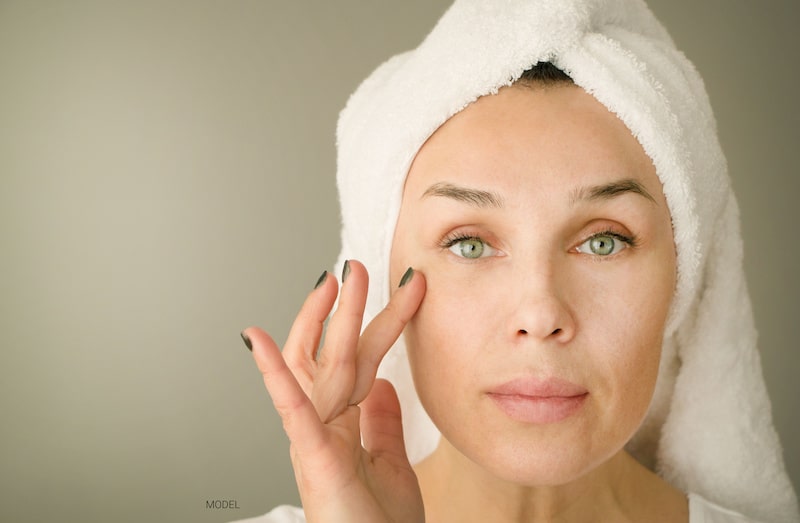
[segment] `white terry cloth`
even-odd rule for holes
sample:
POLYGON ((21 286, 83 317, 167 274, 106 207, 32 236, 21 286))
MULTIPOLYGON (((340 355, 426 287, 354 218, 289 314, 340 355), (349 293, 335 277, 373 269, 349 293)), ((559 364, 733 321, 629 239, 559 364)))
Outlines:
POLYGON ((740 514, 716 505, 693 493, 688 494, 689 518, 689 523, 759 523, 740 514))
MULTIPOLYGON (((678 283, 668 323, 658 385, 648 416, 629 447, 632 454, 677 487, 762 521, 800 521, 796 497, 784 469, 781 448, 773 424, 756 345, 756 333, 743 271, 738 211, 716 132, 716 125, 701 78, 642 0, 457 0, 418 48, 386 61, 356 90, 340 117, 338 128, 338 180, 343 222, 339 270, 346 258, 363 260, 372 277, 364 324, 386 305, 393 282, 388 281, 390 249, 406 174, 419 148, 442 123, 473 101, 515 81, 524 70, 541 61, 551 61, 622 120, 653 160, 671 212, 678 258, 678 283)), ((400 395, 409 454, 415 463, 434 450, 440 435, 417 400, 402 339, 388 353, 378 375, 392 380, 400 395)))

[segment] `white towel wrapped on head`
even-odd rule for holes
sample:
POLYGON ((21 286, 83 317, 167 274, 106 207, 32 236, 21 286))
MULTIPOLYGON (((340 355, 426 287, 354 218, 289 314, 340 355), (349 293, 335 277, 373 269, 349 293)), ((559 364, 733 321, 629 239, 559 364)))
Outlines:
MULTIPOLYGON (((338 181, 343 217, 341 264, 351 257, 365 262, 371 277, 365 324, 386 305, 390 293, 389 256, 406 174, 421 144, 447 119, 477 99, 510 84, 537 62, 551 61, 623 121, 653 161, 671 212, 678 264, 678 284, 668 322, 657 390, 647 417, 628 450, 677 487, 766 522, 800 521, 795 494, 785 472, 781 449, 773 424, 756 345, 756 333, 743 271, 738 211, 716 132, 715 122, 702 80, 643 2, 636 0, 457 0, 417 49, 392 58, 376 70, 353 95, 341 115, 338 128, 338 181)), ((388 354, 378 374, 393 381, 400 395, 408 450, 413 463, 433 451, 440 435, 416 398, 402 339, 388 354)))

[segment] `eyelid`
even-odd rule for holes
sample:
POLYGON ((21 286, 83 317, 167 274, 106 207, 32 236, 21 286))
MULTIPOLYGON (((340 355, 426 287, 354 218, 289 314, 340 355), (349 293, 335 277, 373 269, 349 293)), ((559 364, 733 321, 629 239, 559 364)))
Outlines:
POLYGON ((635 247, 639 245, 639 237, 628 228, 612 220, 604 220, 594 220, 581 229, 585 231, 579 235, 583 237, 576 244, 581 245, 591 238, 605 235, 610 236, 625 242, 631 247, 635 247))
POLYGON ((441 240, 440 245, 443 249, 447 249, 460 242, 468 240, 477 240, 483 242, 487 246, 493 249, 495 249, 491 244, 480 235, 470 234, 455 234, 451 235, 447 235, 441 240))
POLYGON ((451 228, 441 237, 437 243, 439 247, 446 249, 459 241, 471 239, 477 239, 482 241, 488 245, 494 247, 494 238, 479 226, 465 225, 451 228))
POLYGON ((494 242, 486 239, 487 235, 473 230, 466 229, 455 229, 447 234, 439 240, 438 245, 442 250, 449 250, 460 242, 470 240, 477 240, 483 243, 490 252, 478 258, 469 258, 453 254, 453 255, 461 260, 465 260, 473 262, 490 257, 497 256, 503 256, 504 254, 500 249, 495 246, 494 242))
POLYGON ((629 248, 638 246, 638 238, 633 234, 626 234, 613 229, 615 228, 606 227, 602 230, 595 232, 585 237, 572 249, 581 254, 585 254, 598 259, 610 259, 615 257, 625 250, 629 248), (607 236, 623 243, 624 247, 617 252, 611 254, 603 255, 594 253, 590 250, 584 251, 579 248, 596 237, 607 236))

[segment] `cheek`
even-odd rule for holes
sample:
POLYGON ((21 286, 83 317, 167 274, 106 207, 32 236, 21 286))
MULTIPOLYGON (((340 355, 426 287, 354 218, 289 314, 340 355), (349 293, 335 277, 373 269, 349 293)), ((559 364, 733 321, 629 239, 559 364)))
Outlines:
POLYGON ((479 278, 462 278, 451 268, 445 268, 432 264, 427 267, 426 274, 427 291, 419 310, 407 326, 404 334, 412 374, 418 395, 424 407, 437 423, 446 425, 452 413, 454 393, 464 400, 474 392, 474 385, 486 377, 487 364, 493 359, 487 348, 498 346, 499 322, 502 316, 497 303, 492 303, 503 293, 491 292, 491 281, 483 281, 479 278))
POLYGON ((463 370, 466 362, 478 356, 479 347, 486 341, 481 339, 489 329, 488 320, 483 313, 485 309, 481 304, 475 304, 475 295, 478 290, 474 285, 467 287, 449 278, 444 277, 435 270, 428 270, 426 274, 427 291, 421 306, 406 328, 405 334, 412 370, 416 376, 434 375, 434 381, 440 382, 441 375, 450 373, 455 369, 463 370))
POLYGON ((620 430, 631 431, 638 427, 650 403, 658 374, 664 328, 674 290, 674 273, 669 263, 642 264, 640 270, 629 271, 624 278, 618 278, 615 288, 606 290, 607 298, 596 295, 584 316, 581 333, 585 345, 597 347, 587 352, 598 375, 604 377, 600 384, 608 401, 609 413, 621 420, 620 430), (592 342, 588 340, 593 336, 602 341, 592 342))

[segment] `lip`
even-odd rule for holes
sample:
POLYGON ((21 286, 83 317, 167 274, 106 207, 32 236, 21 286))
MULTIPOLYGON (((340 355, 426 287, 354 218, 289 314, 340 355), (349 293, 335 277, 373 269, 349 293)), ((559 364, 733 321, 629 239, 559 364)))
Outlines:
POLYGON ((513 419, 524 423, 537 424, 544 424, 555 423, 565 420, 578 412, 582 408, 589 393, 587 389, 575 383, 555 377, 542 379, 526 377, 510 381, 492 388, 486 393, 489 397, 501 411, 513 419))

